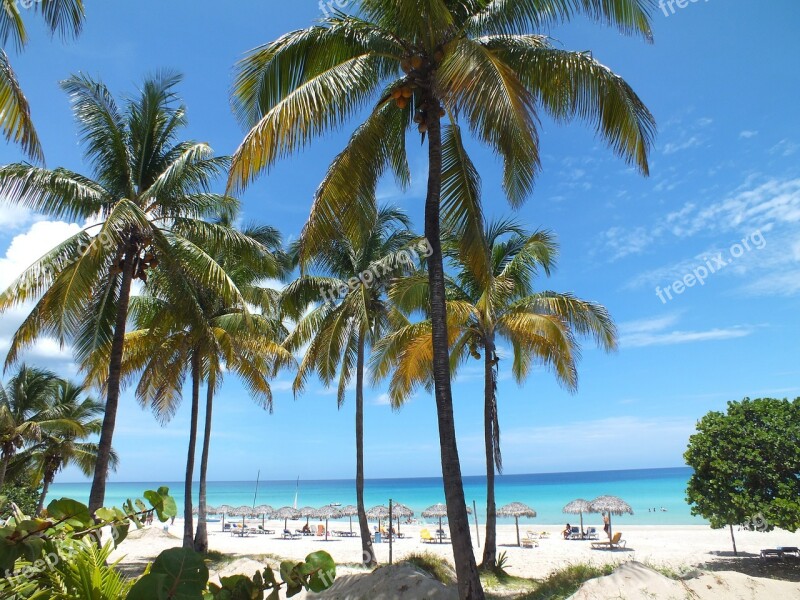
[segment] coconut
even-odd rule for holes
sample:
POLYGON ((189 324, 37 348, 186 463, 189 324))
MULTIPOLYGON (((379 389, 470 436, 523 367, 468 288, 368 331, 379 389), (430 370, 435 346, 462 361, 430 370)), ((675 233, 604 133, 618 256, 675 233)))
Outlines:
POLYGON ((414 69, 418 69, 422 66, 424 61, 422 57, 418 55, 416 55, 411 58, 411 65, 414 69))

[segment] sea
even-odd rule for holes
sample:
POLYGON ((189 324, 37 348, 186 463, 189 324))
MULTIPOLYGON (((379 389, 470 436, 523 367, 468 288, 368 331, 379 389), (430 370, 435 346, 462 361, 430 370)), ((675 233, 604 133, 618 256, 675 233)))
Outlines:
MULTIPOLYGON (((589 500, 602 495, 613 495, 622 498, 633 508, 634 514, 615 518, 632 525, 704 525, 706 521, 691 514, 685 499, 686 484, 692 472, 688 467, 670 468, 536 474, 512 474, 498 476, 496 480, 497 507, 512 502, 523 502, 536 510, 537 517, 524 522, 546 525, 563 524, 578 518, 561 513, 563 506, 577 497, 589 500)), ((209 505, 251 506, 265 504, 278 508, 283 506, 318 507, 332 503, 355 504, 355 480, 299 480, 282 481, 241 481, 209 482, 207 492, 209 505)), ((368 479, 365 484, 365 503, 368 508, 377 504, 387 505, 390 499, 408 506, 418 516, 428 506, 444 501, 442 478, 403 478, 399 479, 368 479)), ((107 487, 105 505, 119 507, 126 499, 141 497, 144 490, 167 486, 181 508, 183 504, 183 482, 111 482, 107 487)), ((467 506, 476 506, 479 523, 485 513, 485 477, 469 476, 463 478, 467 506)), ((55 483, 50 488, 48 500, 65 497, 88 502, 89 483, 55 483)), ((513 519, 498 519, 502 523, 513 523, 513 519)), ((196 504, 197 483, 193 493, 196 504)))

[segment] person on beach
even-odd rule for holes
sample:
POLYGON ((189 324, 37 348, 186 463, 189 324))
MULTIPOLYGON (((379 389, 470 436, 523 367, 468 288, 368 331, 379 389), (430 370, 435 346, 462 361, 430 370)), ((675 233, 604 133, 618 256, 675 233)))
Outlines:
POLYGON ((604 526, 603 528, 605 533, 607 534, 609 533, 610 525, 610 518, 608 514, 606 513, 602 513, 603 517, 604 526))
POLYGON ((569 538, 571 534, 571 527, 570 523, 567 523, 563 532, 562 533, 563 537, 565 540, 569 539, 569 538))

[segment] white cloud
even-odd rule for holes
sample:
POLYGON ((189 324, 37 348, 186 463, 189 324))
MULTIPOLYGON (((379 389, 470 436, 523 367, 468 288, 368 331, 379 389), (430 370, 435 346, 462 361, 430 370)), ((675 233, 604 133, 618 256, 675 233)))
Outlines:
POLYGON ((787 139, 784 139, 770 149, 770 154, 778 154, 784 157, 788 157, 796 153, 799 148, 800 150, 800 144, 795 143, 787 139))
POLYGON ((671 143, 667 143, 664 147, 663 152, 666 155, 670 155, 685 150, 700 146, 704 141, 698 136, 692 136, 687 139, 671 143))
POLYGON ((673 328, 679 321, 679 314, 669 314, 648 319, 632 321, 620 324, 620 348, 636 348, 683 344, 696 342, 715 341, 741 338, 750 335, 753 331, 752 327, 742 326, 737 326, 725 328, 716 328, 700 331, 685 331, 673 328))
POLYGON ((378 397, 374 399, 373 404, 381 406, 391 406, 391 401, 390 397, 388 393, 381 393, 378 397))
POLYGON ((600 252, 608 257, 608 260, 613 261, 632 255, 640 254, 646 250, 661 234, 660 230, 649 230, 644 227, 638 227, 627 230, 622 227, 617 226, 609 229, 601 234, 600 244, 601 248, 600 252))
POLYGON ((0 201, 0 227, 7 230, 16 230, 29 223, 34 219, 34 213, 25 207, 9 204, 4 201, 0 201))
POLYGON ((32 224, 28 231, 14 237, 6 251, 5 257, 0 258, 0 287, 4 289, 29 266, 54 246, 80 231, 80 225, 58 221, 39 221, 32 224))
POLYGON ((754 130, 744 130, 740 132, 739 137, 743 139, 751 139, 755 137, 759 134, 759 132, 754 130))

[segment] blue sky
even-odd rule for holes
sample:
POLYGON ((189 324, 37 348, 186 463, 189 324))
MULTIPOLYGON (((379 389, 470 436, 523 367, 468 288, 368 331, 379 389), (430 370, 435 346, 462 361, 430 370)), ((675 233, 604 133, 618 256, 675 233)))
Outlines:
MULTIPOLYGON (((586 345, 580 367, 580 391, 573 396, 560 389, 547 372, 537 371, 521 389, 508 378, 508 361, 501 362, 500 414, 506 472, 515 473, 677 466, 698 417, 743 396, 800 396, 797 350, 800 285, 800 121, 797 117, 800 6, 793 0, 708 0, 653 14, 656 42, 652 46, 583 21, 548 32, 566 48, 588 51, 628 80, 655 114, 660 128, 648 180, 640 177, 599 143, 585 124, 562 126, 542 120, 543 170, 534 195, 515 215, 530 228, 552 228, 562 245, 558 272, 539 287, 566 291, 606 304, 621 328, 621 351, 609 356, 586 345), (695 283, 678 294, 672 283, 695 283), (720 258, 729 264, 711 274, 720 258), (695 279, 709 271, 702 286, 695 279)), ((68 103, 56 82, 79 70, 103 79, 118 95, 132 91, 143 76, 166 66, 186 74, 180 91, 189 109, 188 137, 208 141, 219 154, 231 154, 243 136, 231 113, 227 97, 234 63, 247 49, 312 22, 321 13, 315 1, 89 1, 87 28, 78 41, 64 44, 45 35, 33 19, 31 46, 11 58, 31 102, 49 164, 84 171, 68 103)), ((295 401, 288 372, 275 381, 275 414, 259 410, 234 379, 228 380, 217 400, 210 477, 215 480, 253 480, 258 469, 266 479, 351 478, 354 472, 353 394, 339 411, 333 393, 316 384, 295 401)), ((399 413, 391 412, 381 387, 366 392, 366 476, 429 476, 441 474, 433 399, 420 393, 399 413)), ((308 213, 313 191, 352 127, 348 126, 278 166, 243 195, 245 217, 279 227, 288 240, 296 237, 308 213)), ((187 444, 188 404, 163 428, 125 392, 114 443, 123 461, 113 481, 181 480, 187 444)), ((0 206, 0 284, 4 285, 57 238, 79 225, 51 222, 22 210, 0 206)), ((463 472, 483 473, 481 364, 475 362, 453 385, 463 472)), ((484 148, 471 147, 483 179, 484 203, 488 218, 512 214, 500 191, 498 163, 484 148)), ((412 159, 415 182, 404 194, 387 181, 380 189, 382 200, 402 206, 418 224, 421 220, 425 163, 421 149, 412 159)), ((68 352, 45 340, 27 358, 77 377, 68 352)), ((4 351, 20 314, 0 317, 0 351, 4 351)), ((0 144, 0 162, 20 160, 17 148, 0 144)), ((80 479, 72 470, 61 481, 80 479)))

